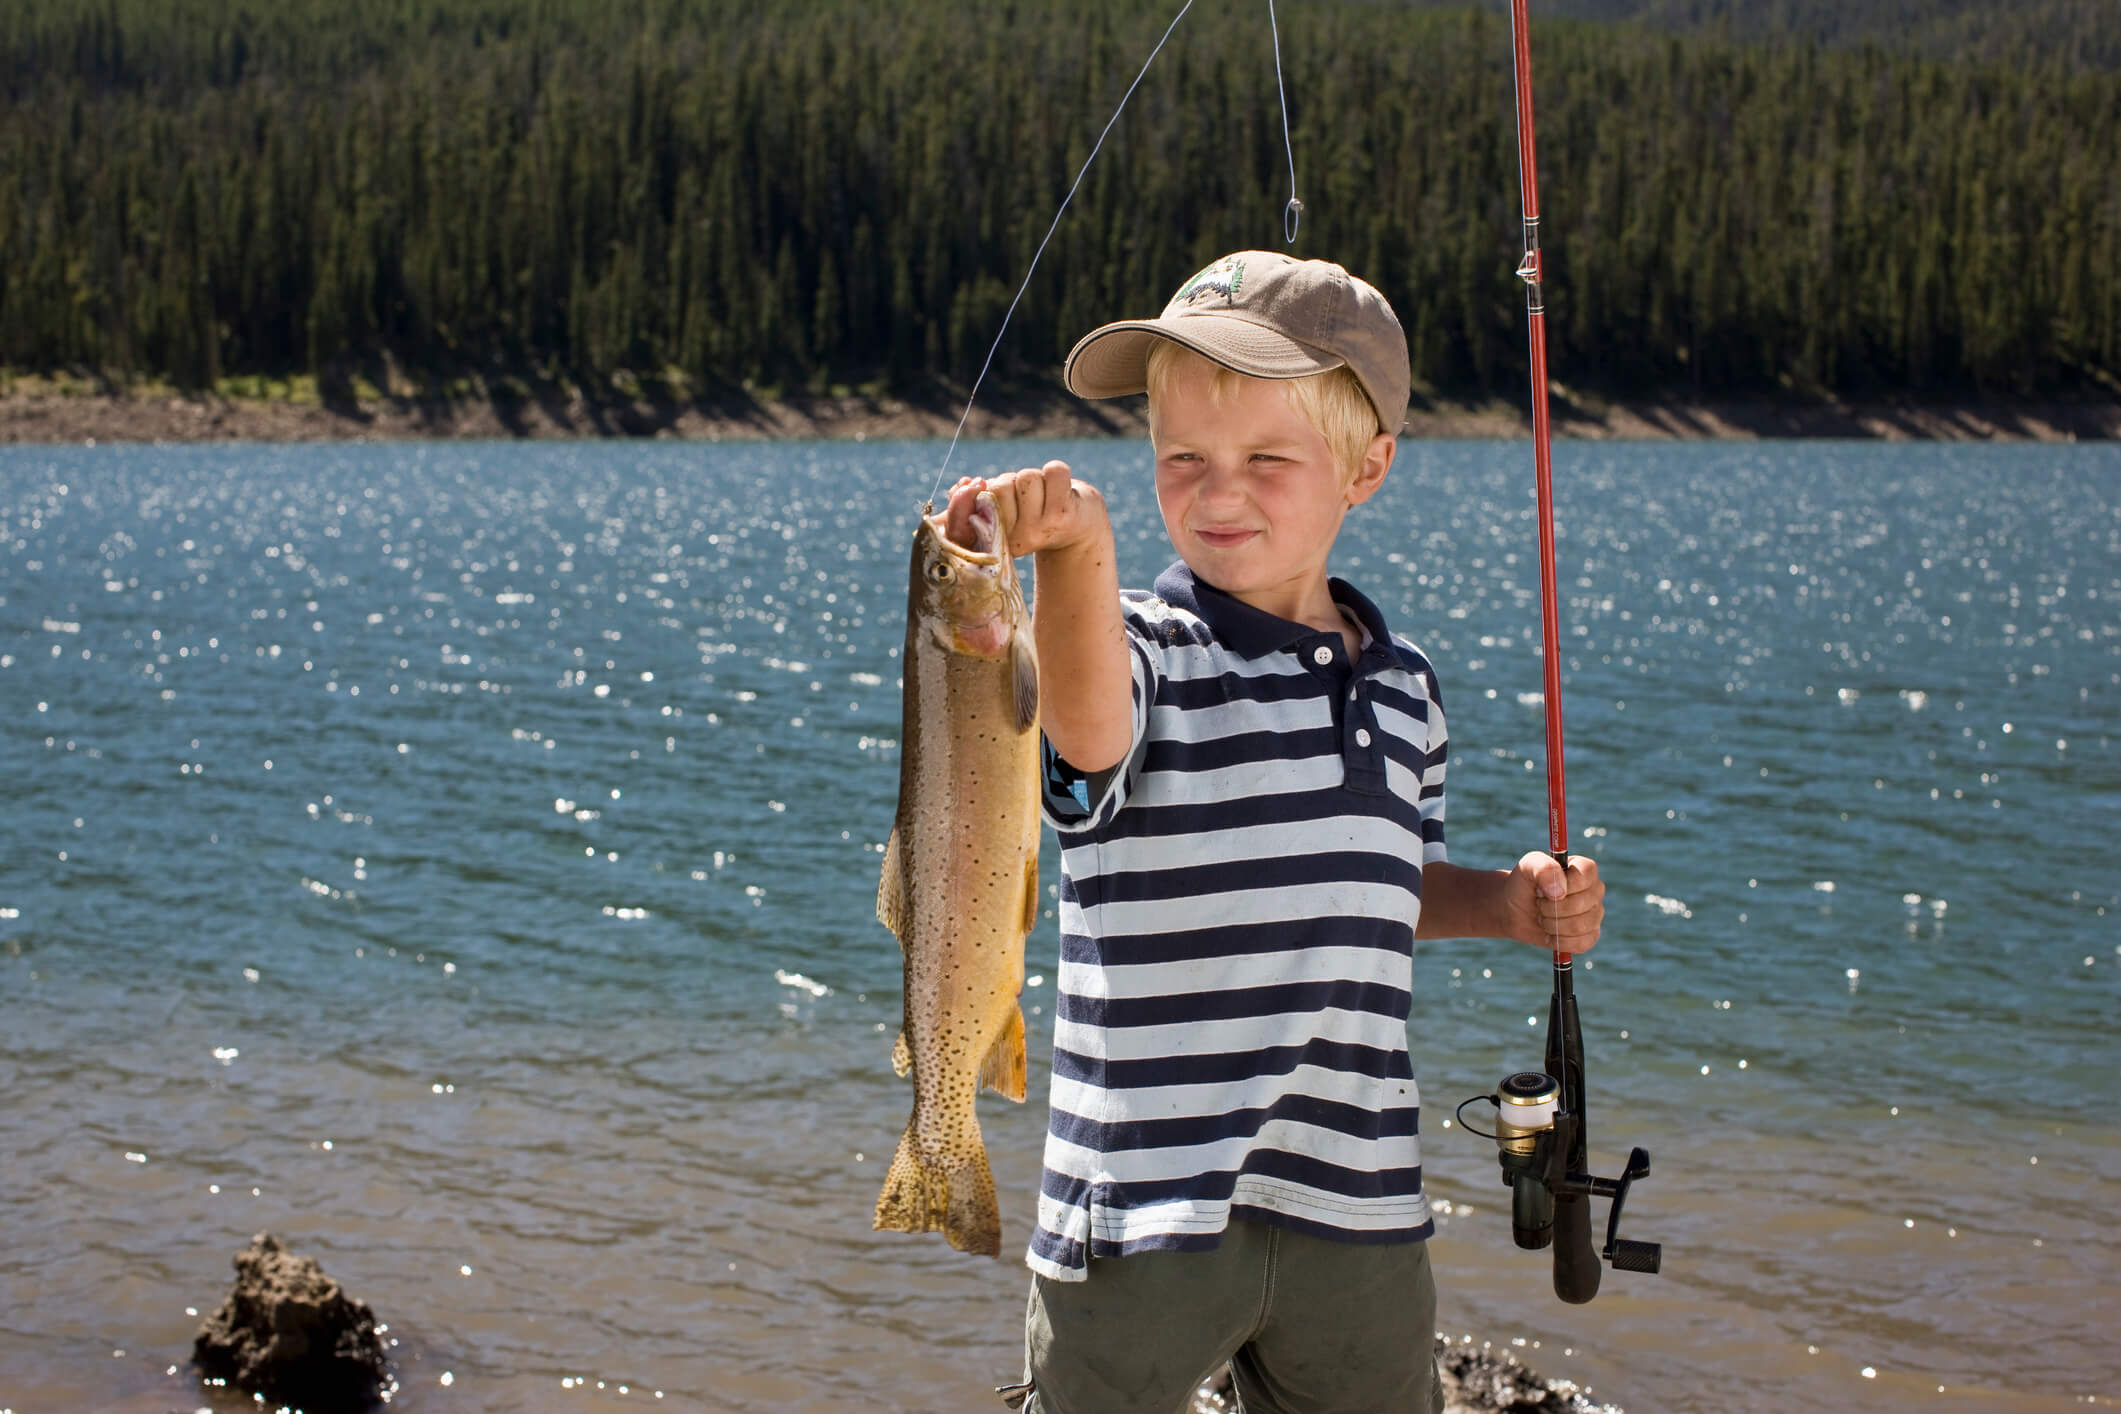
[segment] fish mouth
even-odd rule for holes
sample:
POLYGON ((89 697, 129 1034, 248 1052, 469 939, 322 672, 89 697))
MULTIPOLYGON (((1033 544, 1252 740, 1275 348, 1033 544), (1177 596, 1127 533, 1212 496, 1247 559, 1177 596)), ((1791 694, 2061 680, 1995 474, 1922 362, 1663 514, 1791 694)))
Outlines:
POLYGON ((1001 560, 1001 532, 998 509, 990 492, 982 491, 977 494, 967 525, 973 542, 969 547, 951 539, 946 535, 948 509, 924 516, 924 520, 940 546, 955 558, 977 565, 992 566, 1001 560))

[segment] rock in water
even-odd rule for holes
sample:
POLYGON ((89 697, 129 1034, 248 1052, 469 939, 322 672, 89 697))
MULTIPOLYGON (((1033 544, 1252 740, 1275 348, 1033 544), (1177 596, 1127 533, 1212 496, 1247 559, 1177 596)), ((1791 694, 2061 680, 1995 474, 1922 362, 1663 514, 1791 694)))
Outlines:
MULTIPOLYGON (((1618 1406, 1596 1400, 1569 1380, 1546 1380, 1507 1352, 1497 1351, 1486 1345, 1473 1350, 1470 1335, 1456 1344, 1440 1333, 1436 1338, 1436 1352, 1445 1401, 1445 1414, 1623 1414, 1618 1406)), ((1225 1366, 1197 1389, 1187 1414, 1232 1414, 1238 1407, 1229 1366, 1225 1366)))
POLYGON ((225 1301, 204 1323, 195 1342, 194 1361, 204 1377, 222 1379, 277 1406, 290 1405, 314 1413, 364 1410, 376 1404, 389 1378, 383 1343, 371 1308, 348 1297, 312 1258, 295 1255, 270 1233, 262 1233, 234 1258, 237 1280, 225 1301))
POLYGON ((1506 1351, 1496 1350, 1485 1344, 1475 1350, 1468 1335, 1456 1344, 1439 1333, 1436 1351, 1448 1401, 1447 1414, 1463 1409, 1468 1414, 1623 1414, 1619 1406, 1597 1400, 1571 1380, 1544 1378, 1506 1351))

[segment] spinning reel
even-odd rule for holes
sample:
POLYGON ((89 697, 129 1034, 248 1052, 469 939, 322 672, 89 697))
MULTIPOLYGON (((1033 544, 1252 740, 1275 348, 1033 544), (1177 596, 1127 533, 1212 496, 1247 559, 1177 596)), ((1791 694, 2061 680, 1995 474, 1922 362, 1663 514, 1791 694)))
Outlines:
POLYGON ((1469 1098, 1457 1108, 1461 1125, 1465 1107, 1485 1099, 1498 1108, 1496 1138, 1503 1183, 1512 1190, 1512 1228, 1515 1245, 1528 1251, 1552 1247, 1555 1294, 1565 1302, 1582 1305, 1598 1294, 1602 1272, 1601 1258, 1623 1271, 1657 1274, 1661 1264, 1661 1244, 1620 1238, 1616 1232, 1631 1184, 1650 1175, 1650 1158, 1645 1148, 1632 1148, 1623 1174, 1616 1179, 1589 1174, 1581 1037, 1574 994, 1572 961, 1567 954, 1556 954, 1544 1071, 1520 1071, 1503 1079, 1496 1094, 1469 1098), (1592 1249, 1590 1199, 1595 1196, 1611 1198, 1602 1250, 1592 1249))

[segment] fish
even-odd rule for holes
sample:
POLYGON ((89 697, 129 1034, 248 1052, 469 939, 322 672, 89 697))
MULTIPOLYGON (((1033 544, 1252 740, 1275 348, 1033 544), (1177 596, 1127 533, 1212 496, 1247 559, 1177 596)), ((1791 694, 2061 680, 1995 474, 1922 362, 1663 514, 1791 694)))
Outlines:
POLYGON ((899 940, 903 954, 905 1018, 893 1051, 894 1070, 913 1079, 914 1107, 875 1204, 875 1230, 942 1232, 957 1250, 1000 1256, 1000 1208, 974 1105, 982 1087, 1022 1103, 1026 1081, 1022 990, 1025 941, 1038 916, 1039 672, 1028 611, 992 494, 980 491, 970 515, 969 548, 945 538, 945 518, 926 505, 914 530, 904 644, 900 787, 879 881, 876 916, 899 940))

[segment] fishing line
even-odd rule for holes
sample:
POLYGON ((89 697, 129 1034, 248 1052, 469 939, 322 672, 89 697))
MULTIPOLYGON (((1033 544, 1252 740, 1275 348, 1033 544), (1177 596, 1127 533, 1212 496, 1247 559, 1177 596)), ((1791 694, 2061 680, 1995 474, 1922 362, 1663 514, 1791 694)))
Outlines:
POLYGON ((1185 0, 1121 99, 1076 176, 1032 258, 1024 278, 1011 302, 973 385, 928 499, 931 506, 942 485, 980 387, 991 365, 1011 317, 1029 285, 1037 264, 1067 208, 1110 132, 1153 62, 1194 1, 1185 0))
POLYGON ((1296 175, 1282 67, 1278 29, 1272 0, 1266 0, 1272 35, 1277 86, 1290 178, 1291 194, 1284 212, 1285 242, 1291 245, 1295 243, 1303 207, 1297 196, 1296 175))

